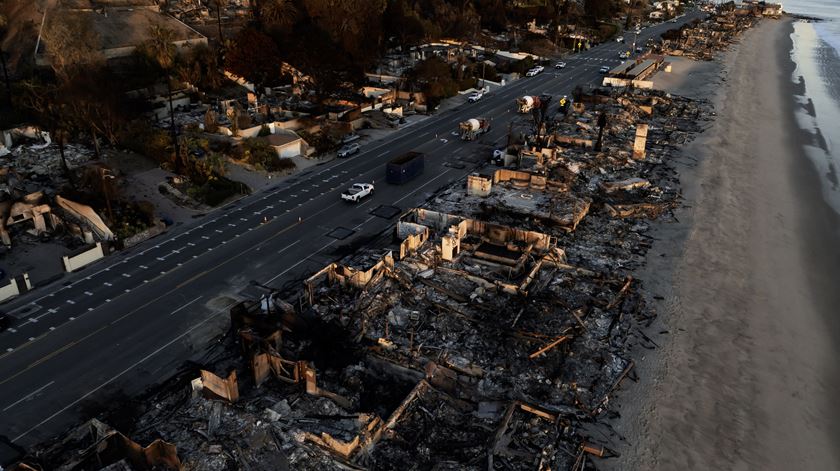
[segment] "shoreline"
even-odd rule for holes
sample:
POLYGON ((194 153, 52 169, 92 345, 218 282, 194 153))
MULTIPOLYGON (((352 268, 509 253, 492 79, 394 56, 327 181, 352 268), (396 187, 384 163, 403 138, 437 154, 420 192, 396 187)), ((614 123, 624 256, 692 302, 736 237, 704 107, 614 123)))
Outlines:
MULTIPOLYGON (((780 47, 777 48, 778 60, 787 66, 784 72, 790 79, 789 99, 785 103, 788 124, 798 132, 798 145, 800 152, 800 165, 792 158, 790 162, 790 171, 801 181, 809 181, 813 184, 802 186, 802 190, 808 193, 807 199, 816 202, 814 211, 802 211, 800 215, 802 227, 817 228, 812 231, 804 231, 805 241, 800 247, 802 256, 810 266, 818 268, 809 272, 809 284, 813 298, 819 301, 818 308, 829 328, 827 333, 832 336, 835 353, 840 354, 840 317, 835 316, 840 302, 840 290, 837 290, 837 283, 840 278, 840 248, 837 243, 840 238, 840 216, 825 199, 821 178, 815 165, 806 154, 806 147, 813 137, 810 132, 799 127, 795 115, 799 104, 795 98, 794 86, 792 81, 796 66, 789 53, 780 47), (833 276, 818 276, 832 272, 833 276), (814 250, 815 247, 830 250, 814 250)), ((828 391, 840 392, 840 366, 835 365, 827 373, 828 391)), ((840 443, 840 420, 829 420, 830 431, 834 444, 840 443)), ((779 40, 789 52, 793 47, 793 20, 789 26, 789 34, 779 40)), ((840 451, 835 447, 832 451, 835 457, 835 466, 840 470, 840 451)), ((833 419, 840 418, 840 404, 834 403, 833 419)))
POLYGON ((797 13, 784 13, 787 17, 795 21, 801 21, 818 22, 827 21, 826 19, 818 16, 813 16, 805 15, 797 13))
POLYGON ((651 354, 639 353, 641 385, 628 388, 617 403, 622 416, 614 425, 620 458, 604 462, 604 469, 672 469, 685 468, 760 469, 840 469, 835 443, 840 442, 840 427, 834 419, 840 411, 831 401, 840 384, 840 370, 834 363, 840 342, 840 320, 831 315, 840 303, 840 293, 833 286, 840 277, 840 250, 835 248, 840 220, 823 198, 818 175, 803 147, 811 138, 796 123, 791 34, 795 18, 785 18, 777 24, 763 22, 722 55, 718 73, 723 84, 713 98, 719 116, 712 127, 685 148, 675 159, 684 191, 684 206, 676 213, 677 223, 659 222, 650 234, 657 240, 648 255, 648 263, 640 277, 649 295, 664 299, 653 302, 660 315, 649 331, 661 347, 651 354), (761 75, 763 83, 748 79, 761 75))

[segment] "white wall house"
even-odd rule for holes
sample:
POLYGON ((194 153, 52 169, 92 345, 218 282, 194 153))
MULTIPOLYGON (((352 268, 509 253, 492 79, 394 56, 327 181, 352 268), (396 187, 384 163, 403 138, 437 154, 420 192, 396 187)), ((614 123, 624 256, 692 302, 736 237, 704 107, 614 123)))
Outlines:
POLYGON ((279 158, 289 158, 301 155, 306 155, 309 146, 307 142, 294 132, 282 129, 275 129, 275 133, 263 137, 276 151, 279 158))

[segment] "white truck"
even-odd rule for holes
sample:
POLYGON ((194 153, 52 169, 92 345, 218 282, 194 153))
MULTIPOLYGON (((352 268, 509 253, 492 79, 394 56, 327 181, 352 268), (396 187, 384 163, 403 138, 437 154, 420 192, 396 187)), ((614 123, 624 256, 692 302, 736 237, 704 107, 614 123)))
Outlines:
POLYGON ((355 183, 341 194, 341 199, 350 202, 357 203, 366 197, 374 193, 374 185, 367 183, 355 183))
POLYGON ((474 103, 482 99, 484 95, 484 91, 482 89, 471 94, 468 98, 468 102, 470 103, 474 103))

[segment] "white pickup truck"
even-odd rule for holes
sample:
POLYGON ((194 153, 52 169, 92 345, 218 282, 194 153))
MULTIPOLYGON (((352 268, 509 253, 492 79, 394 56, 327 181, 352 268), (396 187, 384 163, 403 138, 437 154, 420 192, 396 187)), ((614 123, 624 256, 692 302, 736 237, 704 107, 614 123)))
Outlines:
POLYGON ((341 194, 342 200, 357 203, 365 197, 373 194, 374 190, 374 185, 367 183, 355 183, 341 194))

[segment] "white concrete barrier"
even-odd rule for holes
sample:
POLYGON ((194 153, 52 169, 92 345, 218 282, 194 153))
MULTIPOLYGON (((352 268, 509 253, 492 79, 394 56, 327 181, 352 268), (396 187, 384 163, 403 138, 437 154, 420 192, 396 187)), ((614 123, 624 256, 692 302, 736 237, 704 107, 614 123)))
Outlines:
POLYGON ((614 77, 605 77, 602 82, 602 86, 623 87, 632 86, 636 88, 645 89, 653 89, 653 81, 635 80, 631 80, 622 78, 614 77))
POLYGON ((67 272, 71 272, 79 269, 91 263, 104 257, 104 252, 101 243, 97 242, 93 248, 71 257, 65 256, 63 258, 64 267, 67 272))
POLYGON ((28 274, 24 273, 23 275, 11 279, 7 285, 0 286, 0 302, 5 301, 31 289, 31 283, 30 285, 28 274), (22 286, 23 291, 20 290, 22 286))

